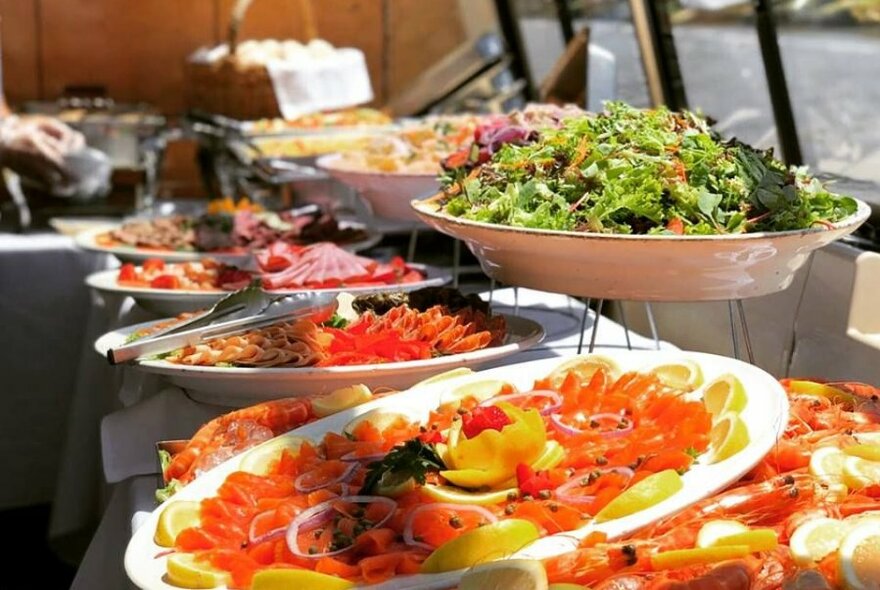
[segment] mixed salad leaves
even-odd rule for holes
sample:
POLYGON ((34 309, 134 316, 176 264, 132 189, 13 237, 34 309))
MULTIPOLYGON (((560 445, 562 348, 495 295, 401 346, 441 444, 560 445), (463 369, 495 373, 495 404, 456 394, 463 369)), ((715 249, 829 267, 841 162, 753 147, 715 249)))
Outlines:
POLYGON ((856 200, 832 193, 802 167, 787 168, 768 151, 761 151, 735 140, 724 141, 701 116, 688 112, 672 112, 665 108, 643 110, 618 102, 610 102, 603 113, 565 118, 557 128, 545 127, 528 143, 521 137, 496 149, 481 167, 451 166, 442 175, 445 188, 444 211, 450 215, 476 221, 527 228, 605 233, 698 235, 794 230, 833 223, 857 212, 856 200))

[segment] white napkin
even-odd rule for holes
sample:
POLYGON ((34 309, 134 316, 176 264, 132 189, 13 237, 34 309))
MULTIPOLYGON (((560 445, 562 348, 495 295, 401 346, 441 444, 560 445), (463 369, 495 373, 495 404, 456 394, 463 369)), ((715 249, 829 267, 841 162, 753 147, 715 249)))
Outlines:
POLYGON ((155 445, 157 441, 190 438, 201 425, 218 415, 231 409, 199 403, 188 398, 180 388, 169 387, 136 404, 103 417, 101 431, 104 474, 108 483, 115 483, 133 476, 159 473, 155 445))
POLYGON ((320 58, 296 60, 270 60, 266 66, 271 79, 280 110, 285 119, 291 119, 307 114, 320 111, 344 108, 366 103, 374 99, 364 53, 355 48, 340 48, 320 58))

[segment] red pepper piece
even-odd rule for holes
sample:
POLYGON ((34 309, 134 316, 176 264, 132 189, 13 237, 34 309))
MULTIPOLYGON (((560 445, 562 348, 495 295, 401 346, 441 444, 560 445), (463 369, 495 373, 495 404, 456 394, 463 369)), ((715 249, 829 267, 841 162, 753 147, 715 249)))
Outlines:
POLYGON ((503 427, 512 423, 512 420, 499 408, 495 406, 475 407, 469 414, 465 414, 462 418, 462 431, 468 439, 473 438, 485 430, 490 429, 501 431, 503 427))

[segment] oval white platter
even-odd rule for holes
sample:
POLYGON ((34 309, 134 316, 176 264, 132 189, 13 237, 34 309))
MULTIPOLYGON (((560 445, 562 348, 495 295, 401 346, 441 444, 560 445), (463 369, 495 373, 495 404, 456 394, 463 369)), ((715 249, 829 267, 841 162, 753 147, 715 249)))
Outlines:
MULTIPOLYGON (((414 361, 332 367, 260 368, 193 366, 172 363, 162 360, 150 360, 136 361, 134 366, 141 371, 164 375, 174 384, 188 391, 190 397, 206 403, 241 407, 277 398, 327 392, 355 383, 362 383, 372 388, 382 387, 404 389, 431 375, 458 367, 474 367, 503 358, 536 345, 544 338, 544 329, 535 322, 525 318, 505 315, 507 335, 503 344, 475 351, 414 361)), ((123 344, 130 333, 151 325, 156 322, 147 322, 109 332, 95 342, 95 350, 104 357, 108 349, 123 344)))
POLYGON ((389 172, 374 172, 345 169, 339 166, 341 154, 328 154, 317 159, 316 165, 337 180, 357 191, 362 198, 369 203, 374 214, 380 217, 401 221, 420 221, 409 204, 412 199, 432 194, 441 188, 436 174, 416 174, 389 172))
MULTIPOLYGON (((758 368, 740 361, 710 354, 675 351, 604 351, 601 356, 614 359, 624 371, 639 370, 667 362, 690 360, 700 364, 707 383, 724 374, 733 374, 742 382, 747 395, 747 403, 741 415, 749 430, 750 442, 744 449, 725 460, 712 464, 702 462, 703 455, 683 477, 684 487, 670 498, 647 509, 626 517, 598 524, 590 522, 580 529, 539 539, 510 557, 540 559, 573 551, 580 540, 592 531, 603 531, 611 539, 620 537, 676 512, 727 487, 751 470, 771 449, 783 432, 788 420, 788 401, 783 388, 772 376, 758 368)), ((506 381, 523 390, 530 389, 535 379, 545 376, 562 362, 558 357, 505 366, 415 388, 361 405, 301 427, 284 436, 296 435, 318 442, 326 432, 340 432, 352 419, 369 411, 382 408, 426 419, 430 410, 438 405, 443 392, 467 382, 492 378, 506 381)), ((162 507, 152 513, 131 539, 125 555, 125 569, 130 579, 143 590, 172 590, 176 588, 163 581, 166 557, 154 557, 164 550, 152 541, 162 507)), ((368 586, 372 590, 446 589, 456 585, 464 570, 451 572, 397 577, 378 585, 368 586)), ((240 455, 224 463, 199 478, 174 496, 172 500, 198 500, 214 495, 229 473, 237 470, 241 459, 240 455)), ((698 400, 703 392, 698 389, 689 395, 698 400)))
POLYGON ((741 299, 771 294, 787 288, 812 251, 855 231, 870 215, 870 207, 860 200, 855 214, 826 228, 778 232, 709 236, 676 236, 605 234, 520 228, 472 221, 454 217, 439 211, 438 203, 429 199, 410 203, 418 216, 431 227, 465 242, 480 262, 485 273, 502 283, 585 297, 619 300, 664 301, 706 301, 741 299))
MULTIPOLYGON (((124 245, 116 246, 104 246, 96 243, 96 236, 118 228, 118 224, 85 231, 78 234, 74 238, 76 245, 85 250, 114 255, 118 259, 123 262, 129 262, 140 263, 148 259, 161 259, 167 262, 190 262, 199 261, 203 258, 210 257, 225 263, 242 267, 248 267, 252 261, 252 252, 233 253, 159 250, 143 249, 124 245)), ((347 244, 339 244, 342 248, 355 252, 364 250, 373 247, 381 241, 382 237, 381 233, 367 228, 364 224, 346 221, 340 221, 338 225, 342 228, 354 228, 361 229, 367 232, 366 238, 360 241, 347 244)))
MULTIPOLYGON (((154 288, 119 285, 117 281, 118 269, 109 269, 94 273, 88 276, 85 281, 88 286, 100 292, 132 297, 141 308, 161 316, 175 316, 181 313, 209 307, 227 295, 230 291, 214 290, 158 289, 154 288)), ((382 286, 358 286, 327 289, 285 289, 268 291, 280 295, 307 293, 338 293, 345 292, 353 294, 403 292, 410 291, 426 287, 439 286, 449 283, 452 279, 451 273, 445 269, 419 264, 407 265, 426 274, 426 278, 419 282, 382 286)))

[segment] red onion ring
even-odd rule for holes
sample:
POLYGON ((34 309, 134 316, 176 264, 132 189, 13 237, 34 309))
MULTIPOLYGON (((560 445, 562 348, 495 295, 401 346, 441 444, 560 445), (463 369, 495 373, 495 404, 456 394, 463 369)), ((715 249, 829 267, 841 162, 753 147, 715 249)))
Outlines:
POLYGON ((379 528, 392 516, 397 506, 397 502, 384 496, 352 495, 354 496, 344 496, 328 500, 310 508, 301 513, 291 522, 286 531, 286 540, 288 547, 293 554, 301 557, 317 559, 323 557, 338 555, 350 549, 353 544, 338 550, 328 552, 311 554, 300 549, 298 542, 298 535, 301 528, 313 528, 327 519, 328 514, 334 510, 334 505, 339 502, 352 503, 382 503, 389 506, 388 514, 370 528, 379 528))
MULTIPOLYGON (((633 420, 620 414, 606 413, 597 413, 588 417, 588 422, 604 420, 613 420, 619 424, 621 420, 626 420, 626 427, 616 429, 599 431, 598 434, 603 438, 617 438, 625 435, 631 432, 634 428, 633 420)), ((550 415, 550 421, 555 428, 562 433, 571 436, 575 436, 594 431, 592 428, 580 429, 569 425, 562 421, 562 414, 554 413, 550 415)))
POLYGON ((486 508, 476 505, 469 505, 449 503, 432 503, 417 507, 408 516, 405 523, 403 534, 403 539, 406 544, 415 547, 426 549, 433 552, 437 547, 415 540, 413 532, 413 526, 415 518, 417 515, 428 510, 445 509, 453 511, 474 512, 486 518, 491 523, 497 522, 498 518, 486 508))
POLYGON ((269 510, 258 514, 252 519, 249 529, 248 536, 248 543, 254 545, 270 540, 281 537, 285 534, 287 527, 283 526, 269 531, 261 535, 255 535, 255 524, 260 517, 267 514, 274 514, 276 510, 269 510))
POLYGON ((569 481, 556 488, 555 493, 557 500, 564 503, 575 504, 583 504, 591 502, 596 499, 594 495, 576 495, 569 493, 573 488, 581 487, 581 480, 591 473, 598 473, 602 474, 614 472, 624 474, 630 480, 634 477, 635 473, 631 468, 621 466, 619 467, 611 467, 600 469, 593 469, 574 474, 569 481))
POLYGON ((561 408, 563 403, 562 395, 552 390, 533 390, 533 391, 493 397, 482 402, 477 406, 484 407, 502 402, 506 402, 519 399, 527 399, 531 397, 542 397, 551 399, 553 404, 539 411, 540 415, 549 415, 561 408))
POLYGON ((294 486, 296 490, 302 493, 306 493, 321 489, 337 483, 345 482, 352 477, 359 466, 359 463, 353 462, 346 466, 346 469, 337 477, 331 480, 315 485, 307 486, 302 483, 304 478, 310 474, 310 472, 303 473, 296 478, 294 482, 294 486))

